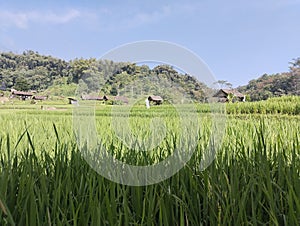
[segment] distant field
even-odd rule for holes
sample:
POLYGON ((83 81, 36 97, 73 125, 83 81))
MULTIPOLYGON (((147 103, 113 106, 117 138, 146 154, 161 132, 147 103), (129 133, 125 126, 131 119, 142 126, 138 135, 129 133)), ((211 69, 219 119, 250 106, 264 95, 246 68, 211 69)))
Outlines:
MULTIPOLYGON (((224 137, 215 159, 209 167, 204 170, 199 169, 201 154, 207 147, 211 130, 210 124, 211 120, 210 105, 199 103, 196 107, 200 123, 199 138, 195 152, 188 164, 172 177, 155 185, 137 187, 122 185, 110 181, 99 175, 85 162, 78 149, 73 129, 73 106, 61 101, 32 104, 22 101, 0 105, 0 225, 215 225, 298 225, 300 221, 300 132, 299 98, 290 98, 285 101, 227 104, 227 117, 224 137)), ((116 158, 134 165, 151 164, 161 160, 173 153, 176 140, 180 135, 178 117, 174 108, 169 105, 154 106, 148 110, 142 105, 133 107, 130 117, 132 129, 137 137, 149 136, 148 132, 142 125, 149 125, 149 119, 158 117, 165 121, 167 128, 165 137, 159 146, 150 153, 142 154, 128 149, 115 136, 111 126, 112 121, 111 106, 97 104, 95 115, 98 135, 105 138, 105 146, 116 158)), ((122 105, 120 108, 118 117, 122 117, 122 105)))

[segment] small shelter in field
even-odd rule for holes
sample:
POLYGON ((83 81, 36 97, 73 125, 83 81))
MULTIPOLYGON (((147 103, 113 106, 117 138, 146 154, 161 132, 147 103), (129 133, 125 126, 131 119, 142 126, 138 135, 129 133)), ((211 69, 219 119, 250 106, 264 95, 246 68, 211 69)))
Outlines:
POLYGON ((119 103, 124 104, 128 104, 129 102, 128 98, 124 96, 116 96, 114 100, 114 101, 117 105, 119 103))
POLYGON ((36 96, 36 95, 31 98, 34 100, 39 100, 40 101, 47 100, 48 97, 46 96, 36 96))
POLYGON ((155 96, 153 95, 148 97, 149 102, 153 102, 155 105, 159 105, 163 103, 163 98, 159 96, 155 96))
POLYGON ((70 97, 67 99, 69 100, 69 104, 77 105, 78 103, 79 102, 75 99, 70 97))
POLYGON ((103 102, 104 101, 112 100, 112 98, 106 95, 105 95, 101 98, 103 98, 103 102))
POLYGON ((14 97, 18 97, 23 100, 30 99, 32 98, 33 94, 32 92, 17 91, 17 90, 12 89, 11 91, 11 95, 12 99, 14 97))
POLYGON ((212 97, 214 97, 218 98, 218 102, 229 102, 230 98, 230 95, 233 99, 232 100, 233 102, 237 101, 244 102, 245 100, 245 95, 244 95, 236 90, 232 89, 221 89, 212 97))
POLYGON ((81 98, 83 100, 90 100, 103 101, 104 99, 104 97, 100 96, 96 96, 86 95, 82 95, 81 98))

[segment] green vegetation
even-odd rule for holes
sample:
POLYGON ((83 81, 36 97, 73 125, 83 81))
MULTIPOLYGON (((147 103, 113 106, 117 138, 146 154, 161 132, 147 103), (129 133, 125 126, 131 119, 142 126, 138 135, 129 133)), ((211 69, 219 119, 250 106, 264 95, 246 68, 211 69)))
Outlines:
MULTIPOLYGON (((64 79, 62 78, 69 78, 68 73, 68 62, 49 56, 42 56, 35 52, 31 51, 26 51, 22 54, 15 54, 11 52, 5 53, 0 53, 0 81, 2 85, 1 89, 8 89, 13 88, 21 90, 26 91, 30 89, 35 90, 43 90, 52 85, 54 81, 59 81, 64 79)), ((68 81, 70 83, 71 81, 71 77, 68 81)))
POLYGON ((284 96, 280 97, 276 97, 270 98, 267 100, 260 101, 256 102, 239 102, 233 103, 235 104, 230 103, 226 105, 226 112, 229 114, 277 114, 295 115, 299 115, 300 113, 300 96, 284 96))
POLYGON ((298 58, 293 60, 290 64, 290 71, 288 72, 269 75, 265 74, 260 77, 260 78, 249 81, 248 85, 239 87, 238 88, 239 91, 246 94, 250 96, 253 101, 261 100, 265 100, 272 97, 278 97, 286 95, 300 95, 300 58, 298 58))
MULTIPOLYGON (((171 87, 173 92, 185 93, 197 101, 205 101, 206 95, 209 90, 206 85, 196 80, 194 77, 180 73, 169 65, 159 65, 151 69, 146 65, 139 66, 135 64, 126 62, 113 62, 109 60, 83 59, 75 59, 68 62, 49 56, 44 56, 32 51, 27 51, 22 54, 15 54, 11 52, 5 53, 0 53, 0 90, 9 90, 12 88, 25 91, 30 90, 36 90, 40 93, 52 96, 66 96, 73 95, 78 84, 79 84, 81 89, 79 92, 95 92, 107 95, 111 95, 115 96, 118 94, 122 95, 129 91, 127 86, 132 85, 141 92, 148 93, 153 88, 150 77, 155 79, 159 82, 171 81, 178 86, 171 87), (143 79, 145 78, 144 82, 139 84, 134 84, 134 81, 143 79)), ((165 99, 169 99, 170 93, 162 90, 156 95, 160 95, 165 99)))
MULTIPOLYGON (((172 67, 165 65, 159 65, 151 69, 146 65, 138 65, 127 62, 113 62, 109 60, 85 59, 75 59, 68 62, 54 57, 41 55, 33 51, 26 51, 21 54, 15 54, 11 52, 4 52, 0 53, 0 90, 9 90, 12 88, 25 91, 30 90, 36 90, 40 93, 51 96, 69 96, 74 94, 75 87, 79 84, 81 88, 80 92, 85 92, 96 91, 102 95, 110 95, 114 96, 127 94, 129 90, 125 90, 128 86, 133 84, 138 91, 146 93, 153 88, 148 76, 155 79, 160 83, 166 81, 170 81, 176 85, 172 87, 172 93, 184 93, 196 101, 204 102, 210 95, 210 93, 216 91, 210 89, 204 84, 189 75, 180 73, 172 67), (143 79, 146 78, 142 84, 135 85, 134 81, 143 79)), ((242 93, 247 95, 252 101, 265 100, 272 97, 277 97, 287 95, 300 95, 300 58, 296 58, 290 64, 289 72, 280 73, 269 75, 265 74, 259 78, 250 81, 248 85, 239 87, 238 90, 242 93)), ((224 80, 220 80, 215 83, 218 84, 223 88, 232 88, 232 84, 224 80)), ((166 99, 170 99, 170 93, 160 89, 159 95, 166 99)))
MULTIPOLYGON (((1 128, 0 133, 0 225, 247 225, 300 225, 300 136, 300 99, 299 94, 300 58, 291 63, 290 72, 274 75, 265 75, 257 80, 253 80, 246 86, 238 89, 257 102, 224 103, 222 111, 227 114, 225 133, 220 147, 210 140, 210 135, 216 133, 211 126, 212 118, 211 111, 220 116, 220 109, 216 108, 217 103, 212 104, 204 103, 213 91, 190 75, 180 73, 168 65, 159 65, 151 69, 146 65, 93 59, 75 59, 68 62, 49 56, 44 56, 32 51, 27 51, 22 54, 0 53, 0 88, 1 92, 0 119, 1 128), (198 102, 192 120, 199 120, 200 126, 195 133, 199 136, 194 154, 189 161, 180 171, 170 178, 157 184, 137 187, 121 185, 110 181, 95 172, 87 163, 79 150, 73 130, 73 105, 68 105, 65 96, 73 96, 76 92, 101 95, 121 95, 135 97, 144 97, 130 109, 130 128, 135 139, 133 143, 129 134, 125 134, 124 142, 132 142, 138 150, 126 146, 112 129, 112 125, 122 128, 124 124, 113 121, 126 117, 124 110, 127 106, 109 106, 98 102, 94 104, 97 134, 102 138, 102 145, 117 159, 132 165, 145 165, 154 164, 173 154, 183 134, 180 130, 180 117, 171 103, 181 101, 183 96, 198 102), (10 87, 20 90, 37 90, 39 94, 49 96, 47 101, 39 101, 8 99, 10 87), (201 161, 209 143, 218 152, 214 160, 205 170, 200 169, 201 161), (146 109, 144 100, 151 90, 156 90, 155 94, 164 97, 164 104, 146 109), (143 141, 151 136, 163 139, 158 146, 149 150, 143 141), (151 120, 155 122, 154 127, 167 128, 151 134, 151 120), (167 89, 170 80, 175 85, 167 89), (112 108, 115 114, 112 118, 112 108), (133 83, 137 80, 143 82, 133 83)), ((188 100, 179 106, 185 113, 189 111, 191 104, 188 100)), ((219 79, 218 84, 230 87, 231 83, 219 79)), ((188 134, 193 134, 191 127, 188 134)))
MULTIPOLYGON (((172 177, 155 185, 136 187, 127 186, 114 183, 97 174, 83 159, 77 147, 76 140, 72 131, 72 108, 57 101, 55 106, 58 110, 48 111, 40 110, 38 105, 25 105, 20 101, 15 110, 8 109, 8 104, 0 107, 0 122, 3 129, 0 132, 0 225, 247 225, 298 225, 300 221, 300 136, 300 113, 293 112, 289 113, 289 105, 294 102, 299 103, 299 97, 272 98, 264 102, 250 103, 244 108, 251 109, 268 109, 275 104, 287 110, 261 111, 251 114, 247 111, 234 112, 232 108, 242 109, 242 103, 228 103, 226 106, 229 113, 226 123, 226 132, 216 158, 208 168, 202 171, 199 168, 201 153, 206 148, 211 128, 209 127, 210 111, 209 105, 201 104, 197 106, 201 123, 200 138, 195 152, 188 164, 172 177)), ((150 117, 159 117, 171 126, 172 130, 168 130, 166 137, 159 148, 155 149, 157 154, 172 152, 172 137, 176 139, 179 135, 172 122, 176 117, 170 105, 155 106, 150 109, 137 105, 131 110, 131 118, 136 126, 146 123, 150 117)), ((111 129, 111 106, 96 105, 96 121, 99 134, 106 135, 105 146, 113 153, 121 154, 118 158, 131 163, 139 163, 145 156, 140 154, 128 155, 128 151, 118 140, 111 129)), ((137 132, 142 130, 133 127, 137 132)))

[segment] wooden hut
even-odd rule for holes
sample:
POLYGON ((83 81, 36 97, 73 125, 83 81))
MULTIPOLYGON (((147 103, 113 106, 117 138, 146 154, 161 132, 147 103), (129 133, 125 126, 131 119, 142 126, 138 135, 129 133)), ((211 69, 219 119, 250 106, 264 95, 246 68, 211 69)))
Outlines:
POLYGON ((69 100, 69 104, 72 104, 77 105, 78 103, 79 102, 75 99, 70 97, 67 99, 69 100))
POLYGON ((11 92, 11 97, 18 97, 23 100, 30 99, 32 98, 33 94, 34 93, 21 91, 13 90, 11 92))
POLYGON ((47 100, 47 96, 36 96, 36 95, 31 98, 34 100, 39 100, 40 101, 47 100))
POLYGON ((104 102, 105 101, 112 100, 109 96, 105 95, 103 97, 104 102))
POLYGON ((232 95, 233 101, 245 101, 245 95, 244 95, 236 90, 232 89, 221 89, 212 97, 214 97, 218 98, 218 102, 228 102, 229 100, 229 95, 232 95))
POLYGON ((81 97, 82 100, 90 100, 103 101, 104 99, 104 97, 98 96, 83 95, 81 97))
POLYGON ((154 103, 155 105, 159 105, 163 103, 163 98, 159 96, 157 96, 151 95, 153 96, 149 96, 148 99, 149 101, 154 103))

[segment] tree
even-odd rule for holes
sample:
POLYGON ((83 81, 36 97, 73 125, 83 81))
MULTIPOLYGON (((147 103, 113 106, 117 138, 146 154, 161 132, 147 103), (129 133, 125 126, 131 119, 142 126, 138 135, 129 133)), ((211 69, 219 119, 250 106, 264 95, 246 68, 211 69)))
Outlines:
POLYGON ((218 84, 222 87, 220 88, 228 88, 232 89, 232 84, 226 80, 219 80, 213 84, 218 84))
POLYGON ((86 71, 90 68, 91 64, 91 60, 81 59, 76 59, 73 61, 71 61, 70 65, 71 69, 70 67, 71 74, 73 78, 73 82, 77 84, 78 84, 79 80, 84 76, 85 72, 86 71))
POLYGON ((113 85, 110 92, 111 95, 116 96, 118 95, 118 90, 116 86, 114 85, 113 85))
POLYGON ((24 77, 21 76, 17 78, 15 82, 14 87, 16 90, 27 91, 30 89, 30 85, 24 77))
POLYGON ((230 89, 232 89, 232 84, 230 82, 226 82, 225 85, 230 89))
POLYGON ((300 57, 298 58, 292 60, 294 61, 288 63, 292 66, 288 67, 290 68, 290 72, 291 71, 295 70, 300 69, 300 57))
POLYGON ((28 50, 22 54, 6 53, 0 53, 0 87, 3 81, 7 88, 16 88, 22 90, 26 90, 33 89, 39 91, 51 90, 51 88, 60 89, 66 86, 72 87, 80 82, 81 91, 83 92, 108 94, 115 95, 119 94, 126 95, 132 94, 134 89, 136 95, 143 95, 165 93, 171 96, 175 96, 175 92, 179 94, 186 94, 190 93, 193 100, 201 101, 203 94, 206 94, 209 88, 194 77, 190 75, 180 73, 171 66, 167 65, 160 65, 152 69, 145 65, 139 66, 134 63, 128 62, 114 62, 110 60, 82 59, 75 59, 68 62, 49 56, 45 56, 41 55, 36 52, 28 50))

